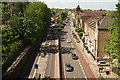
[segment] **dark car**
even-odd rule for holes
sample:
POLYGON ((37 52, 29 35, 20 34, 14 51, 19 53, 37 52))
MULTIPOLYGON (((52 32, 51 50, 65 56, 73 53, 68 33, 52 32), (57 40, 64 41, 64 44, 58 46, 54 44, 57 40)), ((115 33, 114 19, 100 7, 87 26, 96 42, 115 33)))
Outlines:
POLYGON ((75 34, 72 30, 72 35, 74 35, 75 34))
POLYGON ((72 59, 78 59, 78 56, 76 54, 72 54, 72 59))
POLYGON ((68 63, 65 63, 65 70, 69 72, 74 70, 73 69, 73 68, 70 63, 66 62, 68 63))
POLYGON ((73 37, 77 35, 75 33, 71 34, 73 35, 73 37))

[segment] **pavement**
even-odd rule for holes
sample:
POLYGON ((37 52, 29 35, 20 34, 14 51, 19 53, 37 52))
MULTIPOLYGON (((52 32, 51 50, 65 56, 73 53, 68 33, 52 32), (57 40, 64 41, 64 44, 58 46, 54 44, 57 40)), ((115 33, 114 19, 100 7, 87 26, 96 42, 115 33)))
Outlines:
MULTIPOLYGON (((99 72, 99 67, 97 66, 97 61, 96 60, 95 61, 91 54, 90 53, 87 53, 87 51, 85 50, 85 48, 83 47, 83 43, 81 39, 79 39, 80 40, 80 43, 78 43, 78 46, 83 55, 87 61, 87 62, 89 64, 89 66, 92 71, 93 72, 96 78, 100 78, 103 77, 104 79, 109 78, 111 80, 113 79, 113 80, 120 80, 120 76, 117 75, 118 75, 112 72, 110 72, 110 74, 109 75, 106 75, 106 73, 104 72, 101 73, 99 72)), ((71 27, 72 30, 75 34, 77 34, 77 32, 75 32, 75 28, 74 27, 71 27)), ((78 35, 77 35, 78 36, 78 35)), ((79 38, 79 37, 78 37, 79 38)))

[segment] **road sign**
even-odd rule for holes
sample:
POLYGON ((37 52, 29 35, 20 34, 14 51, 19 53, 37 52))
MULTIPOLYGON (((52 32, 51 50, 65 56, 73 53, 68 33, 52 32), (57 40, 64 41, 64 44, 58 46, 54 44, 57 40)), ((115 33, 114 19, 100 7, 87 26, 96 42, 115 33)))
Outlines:
POLYGON ((38 64, 35 64, 34 67, 36 69, 38 69, 38 64))

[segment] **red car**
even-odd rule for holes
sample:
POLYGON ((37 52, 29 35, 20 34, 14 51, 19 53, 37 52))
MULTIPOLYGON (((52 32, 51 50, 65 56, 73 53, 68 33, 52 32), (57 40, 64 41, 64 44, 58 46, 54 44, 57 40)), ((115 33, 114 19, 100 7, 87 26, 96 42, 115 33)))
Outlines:
POLYGON ((78 39, 78 37, 76 36, 72 37, 75 39, 78 39))

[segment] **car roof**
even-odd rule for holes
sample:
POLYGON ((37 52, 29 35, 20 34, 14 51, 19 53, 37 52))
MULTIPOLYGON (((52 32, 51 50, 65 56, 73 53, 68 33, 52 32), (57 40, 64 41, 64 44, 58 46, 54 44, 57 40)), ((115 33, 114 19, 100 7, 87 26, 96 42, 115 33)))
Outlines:
POLYGON ((64 63, 67 65, 70 65, 70 63, 68 62, 64 63))
POLYGON ((72 55, 77 55, 74 53, 72 53, 72 55))

